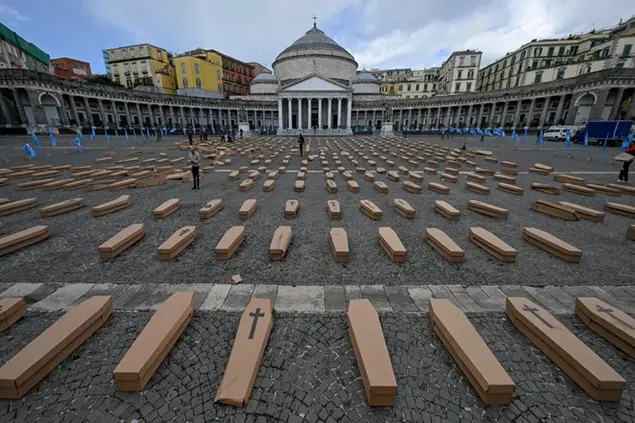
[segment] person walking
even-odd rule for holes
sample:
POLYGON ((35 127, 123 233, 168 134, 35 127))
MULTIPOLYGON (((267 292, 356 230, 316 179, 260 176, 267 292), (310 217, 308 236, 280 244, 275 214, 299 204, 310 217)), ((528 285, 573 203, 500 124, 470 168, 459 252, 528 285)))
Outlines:
POLYGON ((193 189, 200 189, 200 181, 199 170, 200 156, 198 152, 198 148, 196 146, 192 146, 188 155, 187 159, 191 166, 191 170, 193 179, 193 189))
MULTIPOLYGON (((630 161, 624 161, 623 164, 622 168, 619 173, 618 180, 617 182, 620 183, 624 182, 628 182, 628 174, 629 168, 633 160, 632 158, 630 161)), ((635 145, 631 146, 626 149, 626 153, 630 154, 631 156, 635 156, 635 145)))
POLYGON ((193 133, 191 129, 188 129, 187 132, 189 143, 190 146, 192 146, 193 142, 193 133))
POLYGON ((300 134, 298 138, 298 142, 300 153, 301 158, 303 155, 303 150, 304 142, 305 142, 304 138, 302 134, 300 134))

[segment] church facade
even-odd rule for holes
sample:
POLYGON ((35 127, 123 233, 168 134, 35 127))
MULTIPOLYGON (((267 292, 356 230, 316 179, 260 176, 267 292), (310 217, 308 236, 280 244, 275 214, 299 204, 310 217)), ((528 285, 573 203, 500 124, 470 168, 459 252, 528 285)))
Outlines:
POLYGON ((380 94, 380 83, 371 73, 359 70, 354 57, 314 25, 307 32, 278 55, 273 64, 274 74, 261 73, 251 82, 249 95, 235 96, 228 99, 213 99, 168 95, 61 79, 51 75, 26 70, 0 69, 0 132, 28 131, 45 132, 58 128, 92 127, 105 129, 142 127, 153 128, 197 126, 212 131, 219 128, 236 127, 252 128, 252 133, 276 132, 282 135, 295 135, 300 132, 318 135, 344 135, 356 132, 361 128, 405 128, 416 130, 453 126, 464 127, 540 128, 555 124, 578 125, 591 120, 635 119, 635 69, 618 68, 585 74, 565 80, 495 91, 469 93, 412 99, 388 97, 380 94))

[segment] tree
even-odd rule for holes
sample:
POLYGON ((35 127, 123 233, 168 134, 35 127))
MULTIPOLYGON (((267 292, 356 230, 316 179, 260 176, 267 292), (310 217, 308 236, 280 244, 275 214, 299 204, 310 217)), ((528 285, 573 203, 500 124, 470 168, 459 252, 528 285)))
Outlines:
POLYGON ((108 75, 100 74, 95 74, 91 77, 86 79, 87 82, 97 84, 103 85, 120 87, 120 85, 113 81, 108 75))

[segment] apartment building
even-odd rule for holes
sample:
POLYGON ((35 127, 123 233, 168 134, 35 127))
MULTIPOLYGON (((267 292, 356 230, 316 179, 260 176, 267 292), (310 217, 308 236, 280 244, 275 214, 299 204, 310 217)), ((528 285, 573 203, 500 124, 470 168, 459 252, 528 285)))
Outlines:
POLYGON ((61 78, 80 79, 86 79, 91 77, 92 75, 90 63, 66 57, 51 59, 51 64, 54 70, 56 76, 61 78))
POLYGON ((476 91, 477 87, 477 79, 479 75, 479 69, 481 64, 482 52, 468 49, 469 50, 457 51, 451 53, 451 54, 442 65, 438 73, 438 77, 437 90, 439 94, 450 95, 476 91))
POLYGON ((201 49, 197 49, 174 57, 172 61, 176 74, 177 94, 182 95, 189 96, 213 98, 223 98, 223 73, 222 58, 218 53, 210 52, 201 49))
POLYGON ((0 69, 7 69, 12 68, 25 69, 52 74, 53 72, 50 62, 50 56, 33 44, 27 41, 14 31, 0 23, 0 69))

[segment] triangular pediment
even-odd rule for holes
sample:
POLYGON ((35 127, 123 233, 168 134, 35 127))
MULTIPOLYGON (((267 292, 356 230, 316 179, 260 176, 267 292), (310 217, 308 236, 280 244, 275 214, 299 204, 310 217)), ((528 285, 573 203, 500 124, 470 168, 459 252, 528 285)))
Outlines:
POLYGON ((346 92, 350 90, 339 84, 316 75, 313 75, 290 84, 280 90, 281 92, 312 91, 346 92))

